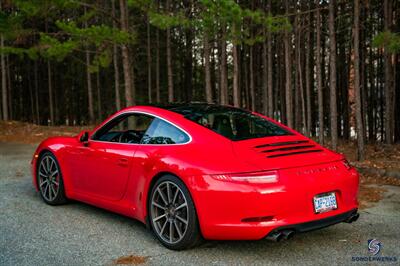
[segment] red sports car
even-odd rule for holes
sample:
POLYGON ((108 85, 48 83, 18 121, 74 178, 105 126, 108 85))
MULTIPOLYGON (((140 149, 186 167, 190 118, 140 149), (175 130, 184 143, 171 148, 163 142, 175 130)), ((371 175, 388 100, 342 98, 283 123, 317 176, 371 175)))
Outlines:
POLYGON ((192 247, 200 238, 219 240, 253 240, 265 238, 277 241, 290 238, 296 233, 317 229, 338 223, 355 221, 359 217, 357 197, 359 181, 358 173, 341 155, 327 149, 289 128, 260 114, 228 106, 196 103, 198 104, 174 104, 162 106, 139 106, 126 108, 114 114, 91 132, 84 131, 75 137, 53 137, 42 142, 35 152, 32 162, 33 183, 45 202, 52 205, 65 203, 69 199, 75 199, 137 219, 149 226, 163 245, 176 250, 192 247))

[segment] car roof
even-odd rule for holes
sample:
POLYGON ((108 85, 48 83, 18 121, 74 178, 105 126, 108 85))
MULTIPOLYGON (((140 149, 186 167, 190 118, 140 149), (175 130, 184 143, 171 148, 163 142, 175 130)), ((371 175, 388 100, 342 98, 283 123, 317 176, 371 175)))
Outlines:
POLYGON ((249 112, 249 111, 231 106, 227 105, 222 105, 210 103, 196 102, 192 102, 190 103, 174 103, 160 104, 148 105, 150 106, 159 108, 174 112, 185 116, 197 113, 220 113, 232 111, 241 112, 249 112))

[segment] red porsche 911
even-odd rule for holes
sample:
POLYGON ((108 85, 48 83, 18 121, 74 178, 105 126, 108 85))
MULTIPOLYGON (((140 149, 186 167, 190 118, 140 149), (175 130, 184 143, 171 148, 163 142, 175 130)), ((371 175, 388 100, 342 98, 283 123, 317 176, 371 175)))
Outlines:
POLYGON ((84 131, 75 137, 52 137, 42 142, 35 152, 32 162, 33 183, 45 202, 52 205, 65 203, 69 199, 81 201, 137 219, 149 226, 162 244, 169 248, 178 250, 193 247, 201 238, 217 240, 255 240, 265 238, 277 241, 290 238, 295 234, 325 227, 341 222, 352 222, 358 219, 357 200, 359 180, 358 172, 341 155, 329 150, 289 128, 262 115, 234 107, 197 103, 193 104, 174 104, 162 106, 139 106, 126 108, 114 114, 91 132, 84 131))

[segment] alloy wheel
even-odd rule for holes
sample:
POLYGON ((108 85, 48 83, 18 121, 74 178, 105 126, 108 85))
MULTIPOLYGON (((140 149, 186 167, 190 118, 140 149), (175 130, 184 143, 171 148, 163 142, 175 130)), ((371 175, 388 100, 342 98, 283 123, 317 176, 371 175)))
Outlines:
POLYGON ((188 227, 189 212, 187 199, 181 189, 177 185, 170 181, 164 181, 156 187, 151 200, 151 221, 156 232, 159 237, 169 244, 173 244, 177 243, 183 239, 188 227))
POLYGON ((50 155, 46 155, 41 159, 38 171, 39 179, 39 187, 41 194, 46 201, 52 202, 57 196, 59 192, 60 188, 60 175, 59 171, 58 166, 54 158, 53 159, 50 155))

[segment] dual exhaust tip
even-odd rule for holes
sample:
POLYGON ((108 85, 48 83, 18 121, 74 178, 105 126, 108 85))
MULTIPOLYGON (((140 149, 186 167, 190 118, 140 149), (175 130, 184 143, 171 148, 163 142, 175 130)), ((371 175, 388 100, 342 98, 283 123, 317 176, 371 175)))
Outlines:
POLYGON ((295 234, 295 230, 284 230, 280 231, 277 231, 270 234, 266 237, 266 239, 277 242, 279 242, 283 240, 288 240, 292 238, 295 234))

